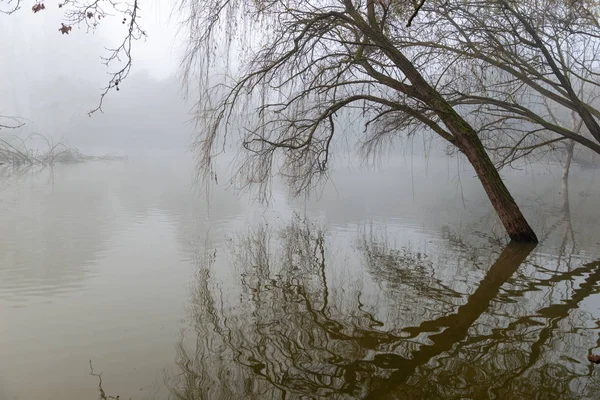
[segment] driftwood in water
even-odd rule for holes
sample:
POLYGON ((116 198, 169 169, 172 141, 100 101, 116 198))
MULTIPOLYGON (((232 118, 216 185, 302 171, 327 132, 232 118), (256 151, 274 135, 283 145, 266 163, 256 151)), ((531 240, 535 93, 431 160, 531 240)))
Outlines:
POLYGON ((4 137, 0 137, 0 165, 7 165, 19 168, 19 167, 52 165, 58 163, 75 163, 98 160, 105 160, 107 161, 124 159, 121 157, 108 155, 98 156, 92 156, 83 154, 77 149, 67 147, 62 140, 55 143, 51 137, 46 136, 39 134, 34 134, 25 139, 16 136, 4 137), (39 147, 31 148, 27 144, 36 140, 43 144, 39 147))

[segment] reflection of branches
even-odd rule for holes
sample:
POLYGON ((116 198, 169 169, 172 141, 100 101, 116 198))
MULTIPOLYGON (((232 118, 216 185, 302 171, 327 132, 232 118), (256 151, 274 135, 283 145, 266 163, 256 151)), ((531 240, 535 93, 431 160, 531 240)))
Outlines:
MULTIPOLYGON (((344 317, 331 303, 326 282, 325 243, 324 233, 308 223, 297 220, 292 225, 282 230, 280 259, 276 258, 269 249, 269 232, 263 227, 242 240, 236 250, 236 259, 242 269, 243 305, 247 305, 241 316, 220 317, 214 302, 205 290, 198 290, 197 295, 202 297, 203 307, 196 312, 204 316, 201 339, 204 343, 198 347, 202 356, 191 357, 186 354, 184 347, 180 346, 180 358, 187 361, 181 364, 186 376, 175 382, 173 392, 184 398, 199 398, 190 394, 190 376, 194 376, 194 389, 200 382, 205 384, 215 375, 204 372, 207 359, 215 361, 229 355, 241 369, 235 373, 238 379, 253 379, 256 383, 250 387, 224 387, 212 393, 214 399, 224 397, 226 392, 235 397, 261 394, 265 399, 283 391, 293 397, 303 394, 339 397, 345 395, 355 396, 368 390, 372 367, 366 362, 362 367, 352 363, 367 356, 367 349, 374 349, 384 343, 390 343, 401 339, 393 334, 373 329, 383 324, 367 311, 362 311, 356 300, 351 315, 344 317), (205 332, 207 324, 216 331, 205 332), (223 344, 216 347, 209 345, 216 341, 223 344), (201 361, 201 365, 197 365, 192 361, 201 361)), ((206 389, 201 389, 206 396, 206 389)))
MULTIPOLYGON (((496 393, 497 398, 503 398, 520 384, 527 386, 524 382, 532 380, 531 374, 539 374, 540 378, 548 375, 544 370, 555 369, 552 373, 562 372, 551 379, 539 384, 539 388, 533 389, 530 385, 524 393, 545 392, 553 399, 557 393, 563 392, 563 398, 571 398, 565 393, 572 381, 582 377, 568 370, 565 366, 558 366, 551 363, 543 363, 533 370, 534 366, 541 360, 544 350, 561 320, 566 319, 571 311, 577 308, 583 300, 599 292, 600 270, 600 262, 594 262, 578 268, 577 272, 555 275, 552 279, 525 283, 530 291, 578 276, 588 274, 584 281, 568 300, 555 303, 537 310, 534 315, 523 316, 510 323, 502 330, 498 329, 487 335, 472 334, 460 343, 461 338, 466 336, 474 321, 473 317, 481 315, 480 310, 488 307, 489 299, 497 296, 490 292, 490 283, 497 292, 498 287, 492 283, 497 278, 504 280, 514 272, 513 266, 519 266, 515 262, 524 258, 530 250, 526 249, 511 249, 512 245, 505 249, 484 280, 465 306, 460 307, 456 314, 426 322, 416 329, 405 329, 413 336, 428 331, 434 332, 447 327, 443 332, 428 336, 432 344, 421 346, 409 360, 397 357, 385 360, 391 368, 397 369, 390 380, 388 389, 372 393, 370 397, 375 399, 391 397, 395 398, 407 385, 406 381, 415 373, 417 367, 424 365, 435 356, 449 350, 454 346, 455 350, 447 357, 438 359, 438 363, 449 363, 456 369, 455 357, 461 352, 467 365, 475 363, 480 365, 489 362, 492 366, 512 364, 506 371, 495 377, 494 381, 483 385, 487 390, 496 393), (510 352, 507 346, 520 347, 530 341, 528 356, 523 349, 517 360, 510 352), (537 326, 543 326, 540 330, 531 330, 537 326), (547 320, 545 324, 540 323, 539 319, 547 320)), ((423 377, 431 388, 434 383, 430 375, 423 377)), ((519 291, 511 291, 511 297, 519 297, 519 291)), ((455 375, 460 375, 460 371, 454 370, 455 375)), ((443 387, 440 392, 447 391, 447 387, 443 387)), ((581 396, 573 395, 575 399, 581 396)))
MULTIPOLYGON (((202 269, 194 292, 192 312, 197 332, 191 349, 184 334, 178 346, 179 372, 168 379, 172 394, 178 399, 225 398, 304 398, 485 398, 496 392, 499 398, 521 398, 532 393, 560 393, 563 398, 582 397, 584 388, 571 384, 585 375, 564 365, 555 366, 551 358, 557 351, 552 339, 582 301, 598 291, 598 263, 588 264, 563 273, 531 265, 525 261, 533 247, 512 244, 506 247, 473 292, 466 299, 434 277, 438 268, 448 268, 447 264, 435 265, 427 255, 392 249, 382 238, 370 242, 368 235, 361 237, 360 246, 368 271, 381 282, 382 296, 394 305, 418 296, 428 303, 403 311, 386 322, 368 310, 360 294, 345 291, 326 280, 332 266, 326 234, 308 222, 297 218, 277 236, 263 226, 233 244, 234 264, 241 277, 240 296, 226 296, 211 278, 208 269, 202 269), (537 294, 549 288, 582 278, 583 282, 571 293, 563 293, 548 305, 541 307, 537 294), (427 320, 427 310, 444 310, 442 316, 427 320), (532 299, 536 309, 525 313, 523 307, 532 299), (522 269, 533 269, 533 278, 527 276, 522 269), (452 306, 464 298, 463 305, 452 306), (417 317, 423 322, 413 324, 417 317)), ((573 343, 565 335, 582 335, 581 331, 561 329, 562 343, 573 343)))
POLYGON ((121 396, 116 396, 106 395, 102 385, 103 384, 102 379, 102 374, 100 373, 95 373, 92 365, 92 361, 90 359, 89 361, 90 371, 90 375, 98 377, 99 383, 98 382, 99 398, 101 400, 119 400, 121 396))
MULTIPOLYGON (((576 309, 581 302, 592 295, 600 292, 600 287, 598 284, 600 280, 600 263, 596 262, 588 265, 591 272, 584 281, 568 300, 559 303, 555 303, 547 307, 538 310, 538 315, 548 319, 548 323, 541 330, 538 335, 538 339, 531 345, 531 351, 528 362, 522 367, 518 374, 521 375, 527 370, 531 368, 539 359, 543 350, 543 346, 547 344, 554 330, 558 329, 558 323, 563 320, 568 316, 570 311, 576 309)), ((523 319, 517 321, 523 323, 523 319)), ((508 382, 503 385, 508 385, 508 382)))
MULTIPOLYGON (((578 289, 565 301, 559 300, 546 307, 539 308, 534 314, 521 317, 508 324, 506 328, 485 335, 473 335, 457 345, 452 358, 460 351, 468 364, 488 362, 493 365, 510 366, 506 372, 496 378, 494 382, 485 386, 487 392, 494 394, 496 398, 510 398, 509 393, 517 391, 521 393, 539 393, 538 398, 556 398, 557 393, 561 393, 561 398, 578 398, 587 397, 580 394, 568 393, 570 387, 579 379, 587 377, 587 372, 569 370, 567 360, 561 360, 559 365, 555 360, 544 360, 547 350, 552 347, 552 338, 556 336, 558 346, 563 347, 568 342, 565 337, 567 334, 578 335, 580 328, 574 326, 571 331, 560 330, 559 322, 566 320, 582 301, 600 291, 598 284, 600 278, 599 261, 579 267, 576 275, 588 274, 578 289), (515 353, 510 351, 510 347, 523 347, 526 344, 527 352, 515 353), (467 350, 474 347, 476 352, 467 350), (541 329, 531 329, 539 326, 541 329)), ((553 277, 555 283, 565 279, 564 275, 560 274, 553 277)), ((550 283, 539 281, 539 287, 545 286, 550 283)), ((445 362, 453 362, 449 358, 445 362)))
POLYGON ((557 220, 542 234, 541 241, 543 244, 559 227, 563 227, 562 239, 558 245, 558 260, 559 265, 566 253, 568 262, 575 252, 576 246, 576 237, 573 228, 570 203, 569 194, 569 175, 568 171, 570 167, 573 148, 573 142, 569 146, 570 151, 569 151, 563 170, 561 182, 562 204, 556 213, 558 216, 557 220), (568 251, 568 246, 570 243, 570 251, 568 251))
POLYGON ((460 298, 461 294, 446 285, 440 280, 434 277, 434 263, 422 252, 413 252, 406 248, 396 249, 391 248, 385 238, 378 238, 373 233, 369 236, 363 236, 358 247, 366 258, 366 265, 369 271, 377 280, 385 282, 389 285, 415 291, 415 298, 429 299, 442 302, 450 301, 454 298, 460 298))

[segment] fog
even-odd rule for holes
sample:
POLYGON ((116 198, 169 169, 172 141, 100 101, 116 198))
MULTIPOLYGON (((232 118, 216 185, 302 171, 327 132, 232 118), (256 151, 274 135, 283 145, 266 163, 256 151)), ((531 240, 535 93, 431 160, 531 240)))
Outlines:
MULTIPOLYGON (((101 61, 122 39, 126 25, 109 17, 93 33, 75 25, 69 35, 59 33, 62 12, 53 4, 35 15, 28 6, 13 15, 0 15, 0 114, 24 125, 15 129, 0 129, 0 140, 29 150, 61 141, 66 148, 99 157, 0 165, 0 400, 161 399, 339 399, 390 398, 554 398, 588 398, 600 390, 600 380, 586 357, 598 350, 600 307, 600 185, 595 154, 577 146, 568 182, 563 177, 564 153, 561 149, 539 158, 526 158, 499 172, 541 242, 536 246, 510 243, 500 220, 473 169, 464 156, 428 131, 401 132, 368 157, 357 144, 364 135, 365 114, 359 108, 341 112, 325 181, 296 197, 275 172, 263 204, 257 190, 232 180, 238 169, 240 142, 226 141, 207 182, 199 180, 197 160, 199 81, 229 82, 238 62, 236 45, 218 50, 209 76, 182 77, 181 65, 186 39, 180 28, 181 18, 169 0, 144 1, 141 21, 148 38, 134 43, 132 73, 103 99, 102 112, 92 113, 119 62, 107 66, 101 61)), ((231 120, 230 130, 244 129, 256 111, 249 106, 231 120)))

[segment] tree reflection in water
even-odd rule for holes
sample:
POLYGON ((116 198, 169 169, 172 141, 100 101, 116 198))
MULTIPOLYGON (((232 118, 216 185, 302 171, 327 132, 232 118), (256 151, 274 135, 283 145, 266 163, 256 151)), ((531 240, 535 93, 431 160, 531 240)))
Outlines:
POLYGON ((383 321, 362 302, 360 293, 354 294, 328 285, 329 262, 328 239, 321 229, 297 217, 291 224, 282 230, 279 240, 274 240, 271 230, 264 226, 232 244, 233 261, 238 269, 242 287, 240 299, 231 300, 212 278, 209 266, 199 270, 191 310, 194 330, 184 332, 178 345, 177 370, 168 375, 167 384, 173 396, 179 399, 217 399, 400 398, 405 399, 512 398, 589 398, 595 395, 600 383, 586 359, 588 349, 596 340, 597 329, 589 324, 590 315, 578 308, 582 301, 600 291, 600 261, 556 272, 527 260, 533 247, 511 244, 502 250, 475 289, 466 295, 436 277, 443 265, 436 265, 424 254, 390 248, 384 239, 363 235, 358 246, 370 274, 383 285, 381 296, 390 298, 390 303, 410 305, 387 313, 392 316, 383 321))

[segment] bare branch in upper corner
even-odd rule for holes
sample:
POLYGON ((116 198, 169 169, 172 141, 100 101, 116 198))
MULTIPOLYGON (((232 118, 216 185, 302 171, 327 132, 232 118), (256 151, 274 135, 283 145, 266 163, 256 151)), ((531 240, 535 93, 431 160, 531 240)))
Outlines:
POLYGON ((419 3, 415 4, 415 10, 411 15, 409 18, 406 26, 409 27, 410 27, 413 21, 423 6, 425 4, 426 0, 421 0, 419 3))
MULTIPOLYGON (((129 74, 131 70, 133 61, 132 54, 133 42, 142 39, 146 38, 146 33, 141 27, 138 22, 140 9, 138 5, 138 0, 135 0, 133 4, 128 6, 125 10, 120 10, 125 16, 122 21, 123 24, 128 26, 127 34, 118 47, 114 48, 107 48, 110 54, 106 57, 102 57, 104 64, 109 67, 116 62, 125 62, 118 71, 109 73, 110 77, 109 83, 103 90, 97 107, 92 110, 87 114, 91 116, 94 113, 98 111, 102 112, 104 98, 111 89, 120 90, 119 85, 129 74)), ((84 10, 84 14, 80 14, 80 16, 88 19, 94 18, 89 16, 92 12, 88 10, 84 10)), ((114 5, 115 10, 118 10, 118 3, 110 3, 114 5)), ((104 18, 105 14, 99 14, 99 18, 104 18)))
MULTIPOLYGON (((84 26, 87 33, 94 32, 105 18, 122 18, 121 23, 126 27, 126 33, 120 43, 115 47, 107 47, 108 54, 102 58, 102 62, 108 67, 114 67, 116 71, 108 73, 110 78, 107 85, 102 90, 99 101, 96 107, 87 114, 91 115, 97 111, 102 112, 104 97, 113 89, 119 90, 121 82, 128 76, 132 66, 132 56, 133 42, 147 37, 145 30, 139 25, 140 9, 138 0, 132 2, 124 2, 113 0, 93 0, 89 1, 79 0, 64 0, 58 3, 58 8, 64 9, 63 20, 57 31, 62 35, 70 35, 74 26, 84 26)), ((0 14, 10 15, 21 9, 24 0, 0 0, 0 14)), ((30 10, 35 14, 41 14, 46 8, 46 4, 40 0, 35 0, 30 10)))

